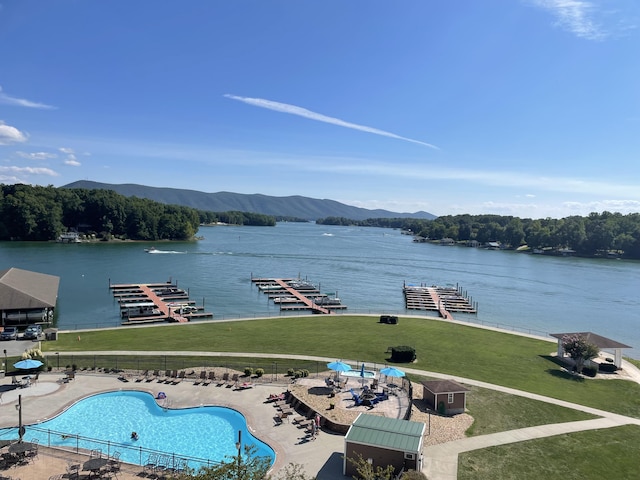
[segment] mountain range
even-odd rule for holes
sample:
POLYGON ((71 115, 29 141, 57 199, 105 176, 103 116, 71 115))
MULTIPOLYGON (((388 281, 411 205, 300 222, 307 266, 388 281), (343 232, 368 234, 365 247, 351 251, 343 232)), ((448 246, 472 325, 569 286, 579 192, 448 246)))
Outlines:
POLYGON ((149 199, 160 203, 186 206, 205 211, 221 212, 236 211, 265 214, 277 217, 291 217, 309 220, 315 220, 327 217, 340 217, 356 220, 364 220, 372 218, 406 218, 435 219, 435 215, 422 211, 411 213, 398 213, 380 209, 373 210, 347 205, 330 199, 317 199, 301 196, 278 197, 259 194, 243 194, 228 192, 207 193, 193 190, 155 187, 133 184, 110 184, 81 180, 63 186, 62 188, 73 188, 110 190, 127 197, 134 197, 149 199))

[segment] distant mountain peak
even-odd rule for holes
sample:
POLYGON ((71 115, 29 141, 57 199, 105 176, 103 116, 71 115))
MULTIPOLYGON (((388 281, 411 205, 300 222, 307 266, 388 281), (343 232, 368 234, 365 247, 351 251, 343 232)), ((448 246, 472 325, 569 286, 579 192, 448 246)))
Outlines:
POLYGON ((306 219, 311 221, 327 217, 340 217, 356 220, 365 220, 371 218, 408 218, 433 219, 437 216, 422 211, 413 213, 398 213, 380 209, 371 210, 348 205, 330 199, 315 199, 298 195, 283 197, 278 197, 259 194, 242 194, 226 192, 207 193, 193 190, 146 186, 135 184, 110 184, 81 180, 63 186, 62 188, 74 188, 112 190, 124 196, 144 198, 162 203, 187 206, 201 210, 217 212, 238 211, 276 216, 285 216, 306 219))

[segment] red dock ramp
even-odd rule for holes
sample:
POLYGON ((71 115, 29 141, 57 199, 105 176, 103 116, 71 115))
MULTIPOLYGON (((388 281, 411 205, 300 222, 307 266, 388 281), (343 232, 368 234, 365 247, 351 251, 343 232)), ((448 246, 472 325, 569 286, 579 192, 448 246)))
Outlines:
POLYGON ((176 313, 172 312, 169 306, 159 297, 158 297, 148 285, 139 285, 139 287, 149 300, 153 302, 157 307, 166 317, 170 321, 184 323, 189 321, 188 318, 176 313))

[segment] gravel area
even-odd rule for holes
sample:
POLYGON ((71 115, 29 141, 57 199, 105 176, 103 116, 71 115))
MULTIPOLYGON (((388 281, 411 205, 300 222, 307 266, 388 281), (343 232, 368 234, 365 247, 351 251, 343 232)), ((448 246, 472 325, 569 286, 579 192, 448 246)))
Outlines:
MULTIPOLYGON (((297 398, 335 423, 351 424, 361 412, 388 416, 396 418, 398 411, 397 401, 393 404, 389 404, 385 407, 381 408, 387 401, 379 403, 373 410, 364 406, 354 407, 349 390, 340 393, 333 397, 329 397, 329 390, 318 380, 305 379, 291 386, 290 390, 297 398), (334 402, 334 408, 330 408, 330 402, 334 402)), ((414 383, 414 400, 412 408, 411 420, 427 424, 427 434, 424 442, 426 446, 443 443, 454 440, 465 438, 465 431, 473 424, 473 417, 465 413, 452 416, 442 416, 426 408, 426 404, 422 399, 422 386, 414 383)), ((391 400, 396 401, 392 396, 391 400)))

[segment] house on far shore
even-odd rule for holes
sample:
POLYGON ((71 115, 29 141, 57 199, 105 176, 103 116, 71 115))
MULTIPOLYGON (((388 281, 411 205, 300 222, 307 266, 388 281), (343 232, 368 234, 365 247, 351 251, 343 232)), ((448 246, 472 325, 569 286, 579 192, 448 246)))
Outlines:
POLYGON ((464 413, 466 406, 466 396, 470 389, 452 380, 434 380, 432 381, 426 381, 422 382, 423 388, 423 399, 429 408, 443 415, 450 415, 464 413))
POLYGON ((563 347, 563 337, 568 336, 581 336, 588 343, 595 345, 599 350, 613 353, 613 363, 618 369, 621 368, 622 362, 622 349, 629 348, 633 348, 629 346, 616 341, 596 334, 591 332, 576 332, 572 333, 555 333, 550 335, 558 340, 557 345, 557 357, 560 359, 569 363, 574 363, 571 359, 567 357, 563 347))
POLYGON ((358 474, 356 467, 349 459, 357 460, 359 455, 369 463, 374 469, 378 467, 385 468, 389 465, 393 466, 396 475, 403 471, 412 470, 421 471, 423 464, 423 441, 426 429, 425 423, 361 413, 351 425, 345 437, 345 448, 343 460, 343 474, 352 477, 358 474))

